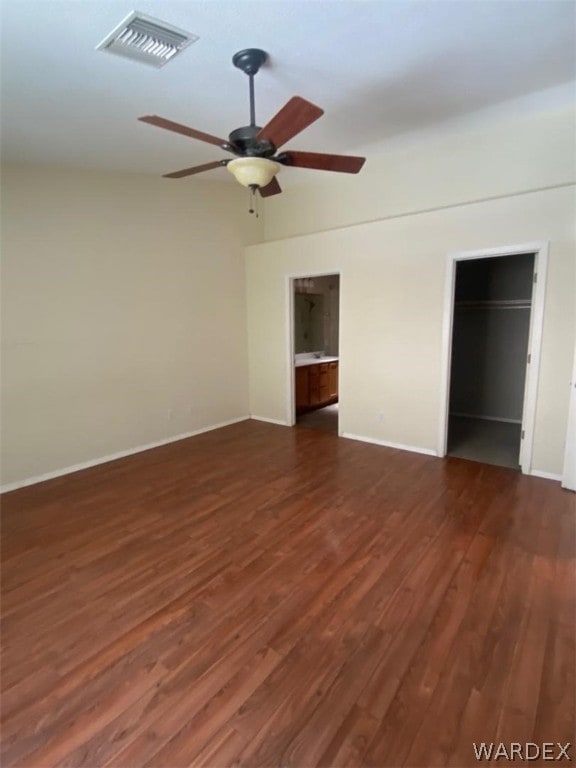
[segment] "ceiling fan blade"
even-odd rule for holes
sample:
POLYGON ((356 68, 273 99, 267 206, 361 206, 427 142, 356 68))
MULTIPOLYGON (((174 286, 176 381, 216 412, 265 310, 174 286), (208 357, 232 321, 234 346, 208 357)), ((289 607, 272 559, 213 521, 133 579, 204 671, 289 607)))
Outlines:
POLYGON ((362 157, 319 153, 311 152, 289 151, 282 154, 274 159, 284 165, 298 167, 348 173, 358 173, 364 164, 366 158, 362 157))
POLYGON ((324 114, 323 110, 310 102, 298 96, 293 96, 256 136, 257 140, 266 139, 271 142, 278 148, 295 136, 324 114))
POLYGON ((281 193, 282 190, 276 177, 273 177, 270 183, 264 187, 259 188, 260 195, 264 198, 281 193))
POLYGON ((163 175, 166 178, 180 178, 192 175, 217 168, 218 167, 225 166, 228 162, 228 160, 218 160, 220 161, 215 161, 205 164, 184 169, 163 175))
POLYGON ((227 148, 228 142, 212 135, 201 132, 189 127, 163 118, 155 115, 148 115, 137 118, 138 120, 147 123, 151 125, 178 133, 188 137, 209 143, 220 147, 227 148))

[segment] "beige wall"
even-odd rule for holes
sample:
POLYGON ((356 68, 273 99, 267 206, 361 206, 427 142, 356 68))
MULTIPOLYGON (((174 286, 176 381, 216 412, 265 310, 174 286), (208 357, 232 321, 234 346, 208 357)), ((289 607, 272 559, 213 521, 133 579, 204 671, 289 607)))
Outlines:
POLYGON ((451 132, 422 143, 371 156, 360 177, 342 178, 327 173, 309 187, 293 188, 265 203, 267 244, 251 245, 263 239, 262 223, 246 215, 243 190, 233 185, 169 181, 138 175, 23 168, 6 169, 3 175, 2 258, 2 482, 8 485, 247 415, 285 421, 287 416, 287 274, 341 272, 341 428, 354 435, 435 450, 439 409, 441 327, 446 252, 549 239, 550 260, 533 467, 543 472, 561 472, 574 334, 574 196, 574 110, 556 108, 540 115, 451 132), (246 297, 248 302, 249 343, 247 360, 246 297), (246 285, 242 253, 246 244, 246 285))
POLYGON ((386 172, 382 158, 374 162, 375 168, 368 180, 344 180, 347 196, 339 198, 341 187, 329 183, 293 191, 286 208, 267 209, 267 237, 287 238, 247 248, 247 279, 251 414, 281 422, 288 418, 287 275, 339 271, 341 275, 340 359, 340 427, 343 433, 435 451, 437 446, 441 377, 441 337, 447 253, 539 241, 550 241, 549 267, 533 458, 535 471, 561 473, 567 418, 571 358, 575 333, 575 279, 574 186, 574 144, 566 139, 573 123, 573 111, 536 117, 531 123, 492 126, 473 143, 468 133, 459 144, 439 141, 405 155, 402 201, 396 184, 403 176, 400 164, 386 172), (426 211, 411 214, 402 209, 421 205, 426 211), (312 228, 330 230, 293 237, 312 228), (359 224, 368 213, 381 219, 359 224), (494 200, 480 200, 489 193, 502 195, 494 200), (379 190, 378 203, 370 198, 379 190))
POLYGON ((174 182, 137 175, 41 169, 14 168, 5 170, 2 181, 2 355, 3 371, 2 412, 2 483, 10 484, 104 456, 237 418, 248 414, 246 334, 243 245, 259 240, 261 223, 247 216, 243 189, 217 183, 174 182))
POLYGON ((422 211, 573 182, 576 178, 576 112, 573 104, 529 115, 509 115, 505 118, 484 118, 470 124, 449 126, 442 131, 404 143, 388 151, 379 148, 373 153, 367 153, 367 162, 358 176, 288 168, 282 169, 278 178, 298 184, 305 179, 307 185, 287 187, 282 195, 266 199, 265 236, 269 241, 422 211))

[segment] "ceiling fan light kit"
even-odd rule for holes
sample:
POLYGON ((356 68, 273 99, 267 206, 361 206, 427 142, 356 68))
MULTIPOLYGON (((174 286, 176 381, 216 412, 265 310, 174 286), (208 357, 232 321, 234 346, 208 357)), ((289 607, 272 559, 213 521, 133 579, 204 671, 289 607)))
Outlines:
POLYGON ((227 167, 228 170, 240 184, 246 187, 254 187, 261 188, 267 186, 278 172, 280 168, 279 164, 269 159, 256 157, 241 157, 228 162, 227 167))
POLYGON ((277 154, 280 147, 323 115, 323 109, 298 96, 293 96, 263 128, 255 123, 254 77, 268 58, 267 53, 259 49, 246 49, 236 53, 232 60, 234 66, 243 71, 249 78, 250 125, 234 129, 225 140, 155 115, 141 116, 140 121, 218 146, 237 156, 232 160, 219 160, 166 174, 167 178, 181 178, 225 165, 239 183, 264 197, 275 195, 282 191, 276 177, 281 165, 348 173, 358 173, 366 160, 362 157, 287 150, 277 154))

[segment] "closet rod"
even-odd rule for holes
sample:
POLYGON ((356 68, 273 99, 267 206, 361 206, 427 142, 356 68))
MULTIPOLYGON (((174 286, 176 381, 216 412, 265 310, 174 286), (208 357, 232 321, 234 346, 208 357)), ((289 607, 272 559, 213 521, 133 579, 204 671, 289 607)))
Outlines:
POLYGON ((455 302, 455 307, 459 309, 531 309, 531 301, 524 299, 516 299, 514 300, 487 300, 465 301, 459 301, 455 302))

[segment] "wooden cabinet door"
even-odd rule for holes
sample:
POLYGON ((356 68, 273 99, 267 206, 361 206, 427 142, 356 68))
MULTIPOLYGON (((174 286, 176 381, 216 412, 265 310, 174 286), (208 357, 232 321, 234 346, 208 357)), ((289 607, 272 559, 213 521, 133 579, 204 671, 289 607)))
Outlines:
POLYGON ((309 405, 311 406, 320 404, 322 402, 320 394, 320 365, 312 365, 308 367, 309 375, 309 405))
POLYGON ((323 403, 327 402, 330 398, 329 389, 329 363, 316 365, 319 369, 319 394, 320 398, 319 402, 323 403))
POLYGON ((329 366, 328 380, 329 396, 330 399, 338 398, 338 362, 330 362, 329 366))
POLYGON ((309 367, 297 367, 295 370, 295 400, 296 408, 304 408, 309 406, 309 367))
POLYGON ((307 409, 324 405, 338 398, 338 362, 320 363, 295 368, 295 404, 297 410, 307 409))

